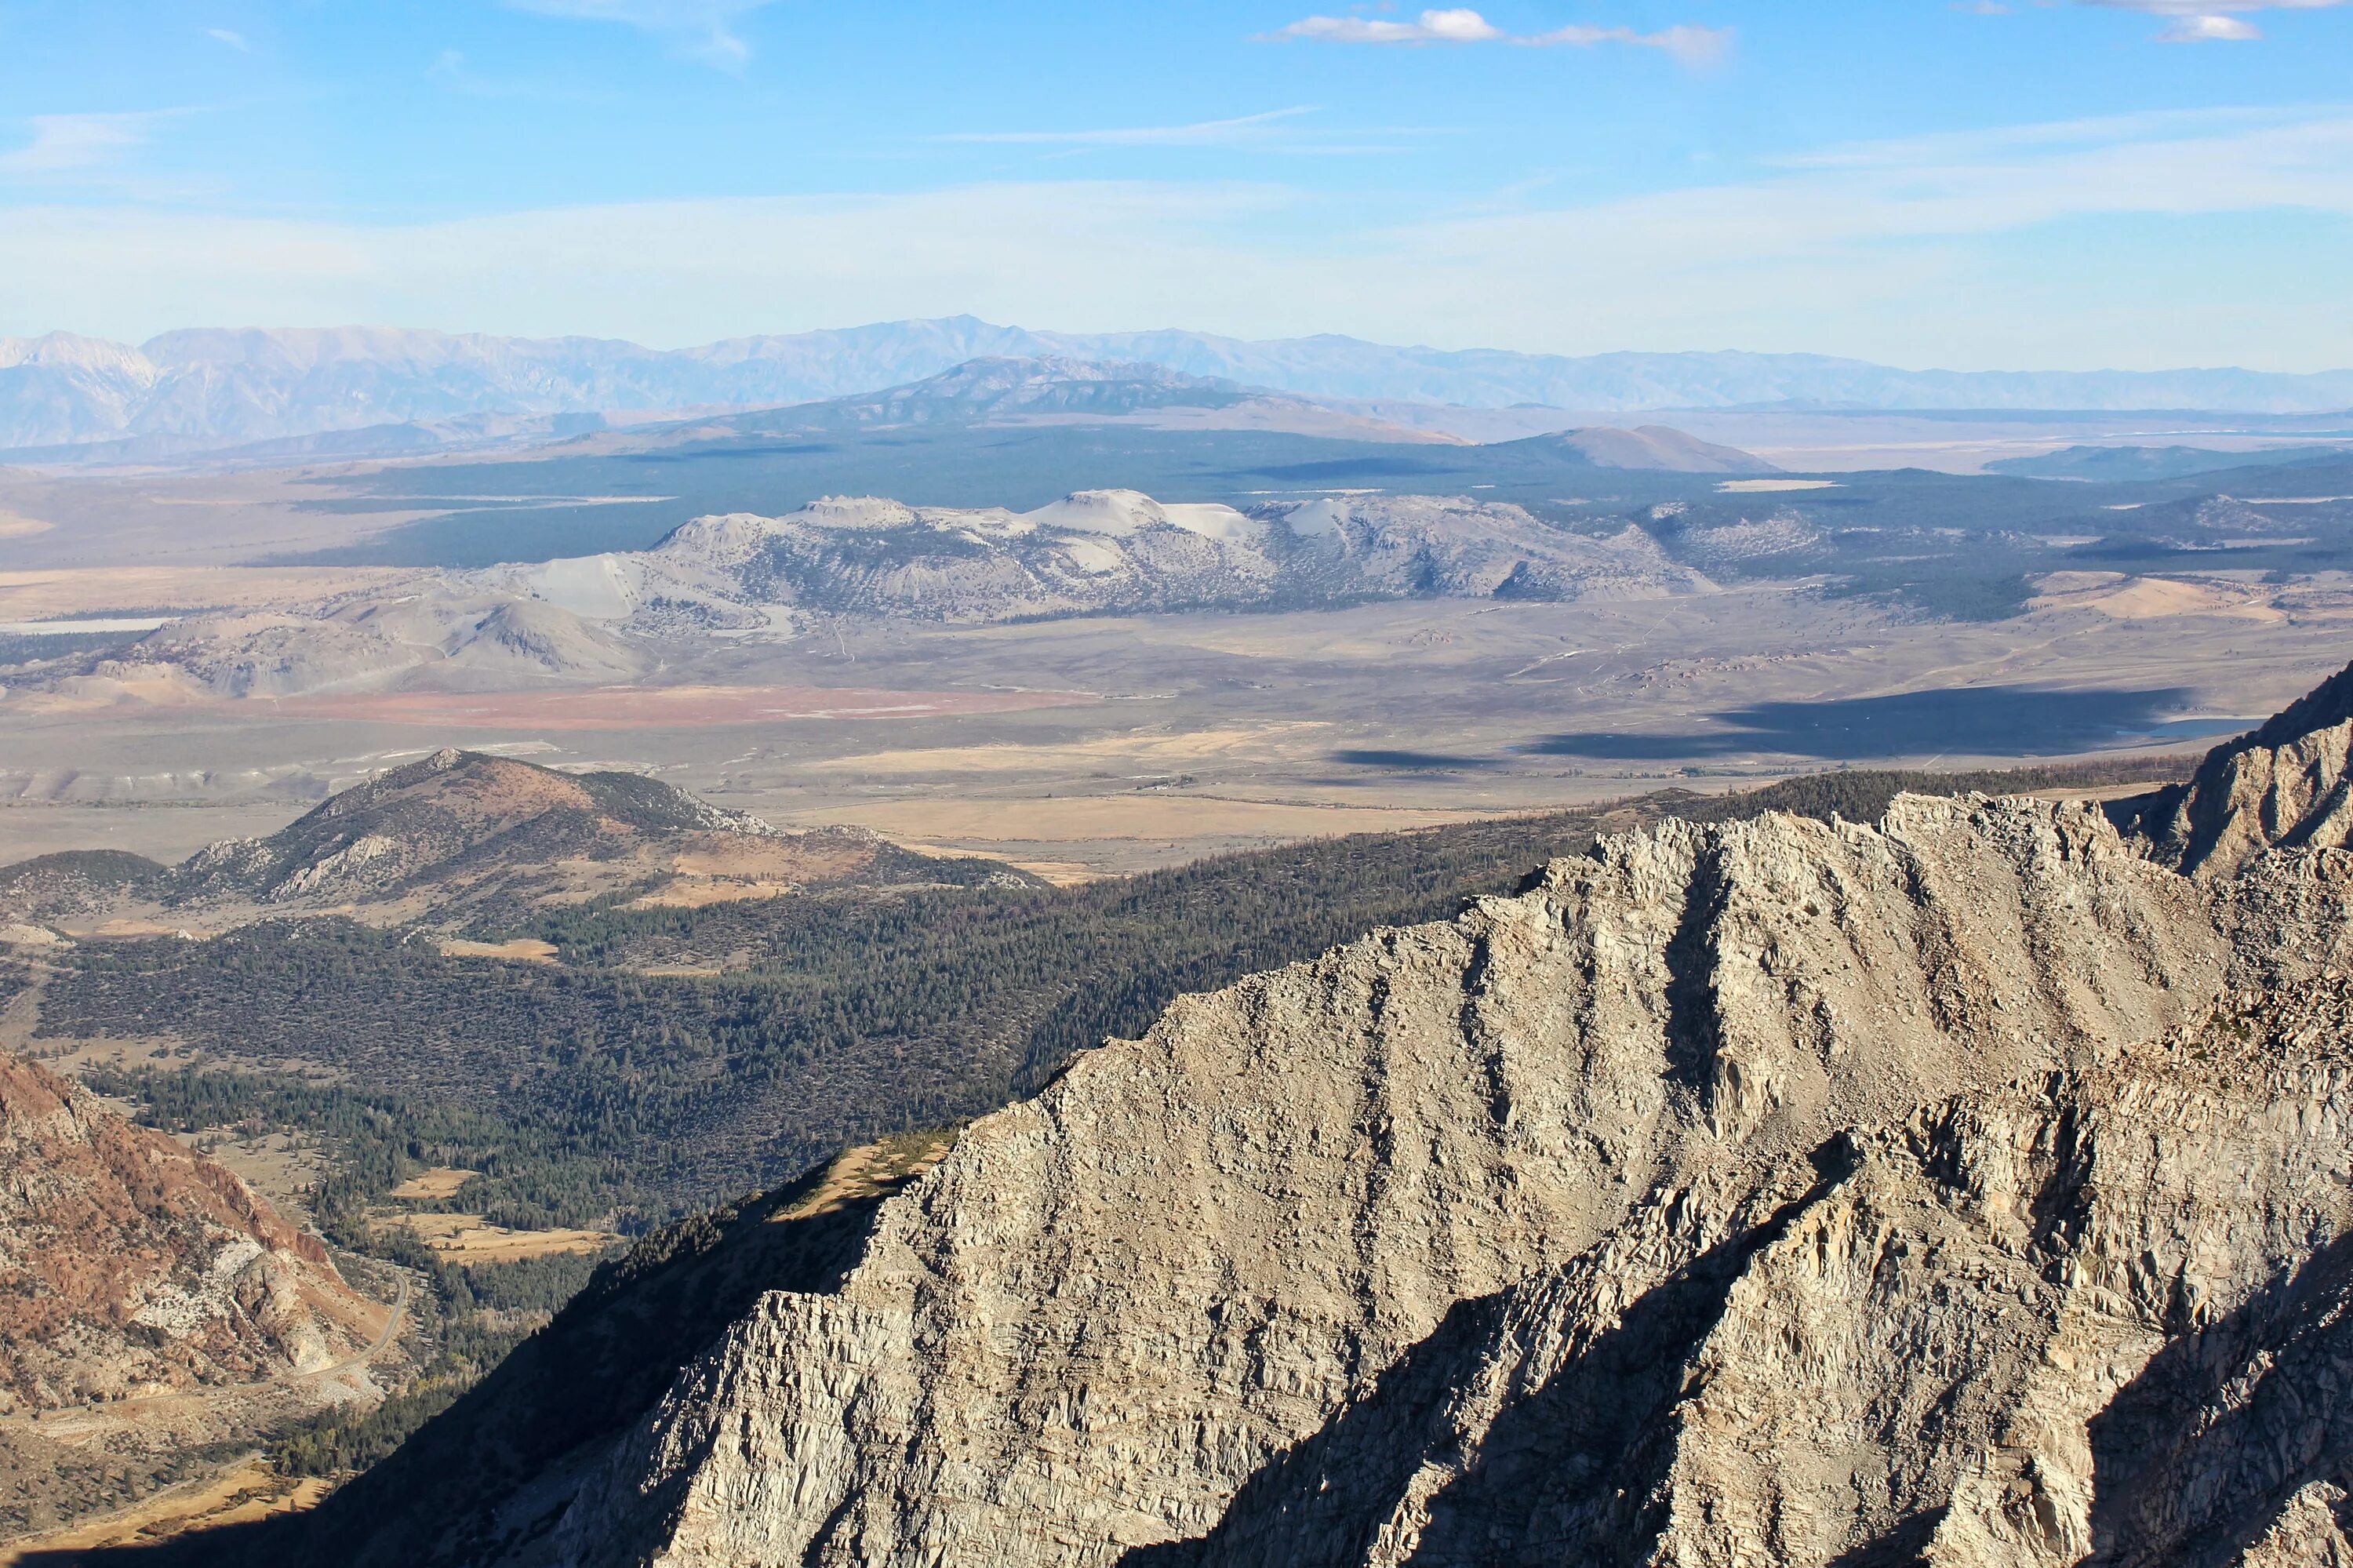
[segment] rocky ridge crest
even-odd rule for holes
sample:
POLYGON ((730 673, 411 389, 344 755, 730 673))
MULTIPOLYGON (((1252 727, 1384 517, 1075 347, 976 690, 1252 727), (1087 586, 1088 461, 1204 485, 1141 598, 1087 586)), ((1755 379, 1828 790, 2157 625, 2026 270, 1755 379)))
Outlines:
POLYGON ((2340 673, 2246 736, 2214 749, 2188 783, 2161 796, 2149 812, 2160 856, 2193 875, 2229 875, 2271 848, 2285 846, 2347 848, 2353 824, 2353 667, 2340 673))
MULTIPOLYGON (((1450 923, 1387 932, 1173 1008, 1143 1037, 1085 1053, 1036 1098, 974 1123, 937 1166, 879 1204, 854 1265, 759 1295, 635 1423, 533 1478, 503 1508, 374 1536, 330 1507, 353 1561, 564 1565, 1445 1563, 2248 1564, 2334 1560, 2353 1549, 2353 858, 2241 796, 2214 818, 2244 863, 2184 875, 2165 846, 2086 803, 1899 797, 1876 825, 1779 817, 1616 835, 1450 923)), ((2335 728, 2325 694, 2219 758, 2291 754, 2335 728)))
POLYGON ((623 570, 670 585, 636 590, 638 599, 676 602, 699 591, 739 615, 744 605, 965 622, 1073 613, 1154 612, 1191 608, 1304 608, 1416 597, 1567 599, 1646 599, 1713 590, 1706 577, 1676 563, 1639 527, 1598 538, 1544 524, 1518 506, 1453 498, 1364 497, 1265 504, 1245 513, 1223 506, 1165 504, 1133 491, 1089 491, 1029 513, 909 507, 876 498, 830 498, 781 517, 733 516, 696 520, 623 570))

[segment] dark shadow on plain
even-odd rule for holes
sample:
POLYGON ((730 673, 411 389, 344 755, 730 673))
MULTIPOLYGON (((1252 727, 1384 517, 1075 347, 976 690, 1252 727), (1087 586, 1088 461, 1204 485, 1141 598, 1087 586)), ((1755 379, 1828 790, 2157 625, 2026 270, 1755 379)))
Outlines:
POLYGON ((1822 759, 1877 759, 1933 755, 2054 756, 2171 739, 2189 739, 2234 733, 2242 726, 2232 722, 2168 718, 2185 705, 2190 694, 2179 688, 2110 691, 2063 691, 2009 686, 1948 689, 1876 697, 1757 704, 1709 715, 1721 727, 1675 734, 1576 733, 1556 736, 1526 747, 1533 754, 1613 760, 1664 760, 1764 753, 1822 759))
POLYGON ((1341 459, 1282 464, 1230 471, 1282 480, 1307 482, 1355 479, 1400 479, 1468 471, 1462 464, 1449 461, 1370 455, 1341 459))
POLYGON ((1499 758, 1386 749, 1349 749, 1333 753, 1333 760, 1349 765, 1384 768, 1396 771, 1443 771, 1493 768, 1504 765, 1499 758))

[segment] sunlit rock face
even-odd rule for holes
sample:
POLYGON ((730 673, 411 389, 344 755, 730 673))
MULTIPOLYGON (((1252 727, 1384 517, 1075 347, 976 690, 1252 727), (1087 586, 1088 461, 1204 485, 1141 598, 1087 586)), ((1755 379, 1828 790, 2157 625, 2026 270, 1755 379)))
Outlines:
POLYGON ((2180 798, 2121 805, 1900 797, 1875 825, 1774 817, 1618 835, 1441 925, 1377 932, 1319 959, 1177 1003, 1143 1037, 1086 1053, 1039 1097, 969 1126, 941 1162, 875 1207, 847 1262, 755 1295, 628 1428, 530 1481, 485 1531, 443 1539, 436 1561, 551 1564, 2268 1564, 2342 1560, 2353 1448, 2353 857, 2211 778, 2296 775, 2339 719, 2317 700, 2211 763, 2189 795, 2211 852, 2189 855, 2162 826, 2180 798))

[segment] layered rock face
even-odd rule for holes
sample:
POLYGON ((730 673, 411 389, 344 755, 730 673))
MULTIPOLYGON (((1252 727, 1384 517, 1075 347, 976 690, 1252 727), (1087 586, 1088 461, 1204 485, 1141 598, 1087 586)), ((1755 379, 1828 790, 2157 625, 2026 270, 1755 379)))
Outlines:
POLYGON ((317 1240, 295 1229, 247 1190, 235 1175, 161 1135, 129 1124, 90 1095, 35 1065, 0 1055, 0 1412, 39 1410, 197 1388, 257 1383, 296 1372, 320 1372, 360 1352, 383 1328, 385 1309, 349 1290, 317 1240))
POLYGON ((2242 742, 2179 799, 2116 811, 2127 823, 2178 810, 2243 850, 2198 862, 2083 803, 1900 798, 1876 826, 1777 818, 1618 836, 1443 925, 1386 933, 1175 1008, 1144 1038, 1089 1052, 1038 1097, 974 1124, 938 1166, 880 1206, 858 1262, 823 1288, 767 1291, 623 1436, 539 1478, 500 1543, 448 1560, 541 1564, 2249 1564, 2342 1561, 2353 1538, 2353 859, 2253 809, 2232 780, 2344 743, 2324 700, 2263 747, 2242 742))

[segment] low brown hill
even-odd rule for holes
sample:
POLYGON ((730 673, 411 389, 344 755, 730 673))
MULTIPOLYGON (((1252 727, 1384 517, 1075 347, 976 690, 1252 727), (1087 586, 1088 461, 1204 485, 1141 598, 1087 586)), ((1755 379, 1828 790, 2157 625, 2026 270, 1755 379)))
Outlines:
POLYGON ((919 856, 860 828, 784 832, 747 814, 724 810, 660 782, 626 772, 570 773, 494 756, 448 748, 338 794, 274 835, 216 843, 171 871, 132 857, 51 856, 0 870, 0 915, 21 919, 68 919, 146 912, 218 927, 255 915, 342 910, 375 921, 420 920, 454 927, 598 898, 639 899, 649 904, 701 904, 839 887, 964 885, 1000 878, 1025 884, 1035 880, 996 861, 919 856))
POLYGON ((287 1223, 230 1172, 159 1133, 133 1126, 90 1095, 32 1064, 0 1055, 0 1413, 45 1410, 323 1371, 360 1351, 383 1327, 383 1309, 350 1290, 318 1241, 287 1223))

